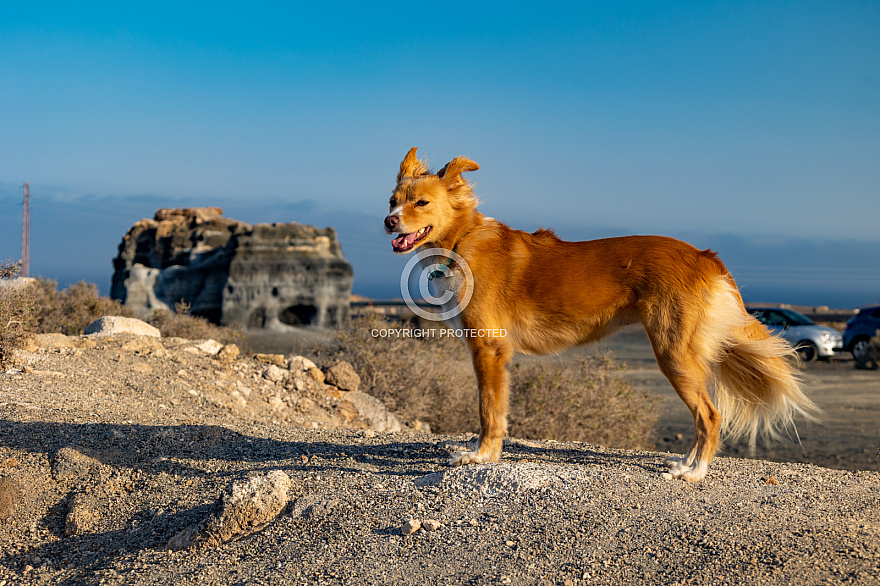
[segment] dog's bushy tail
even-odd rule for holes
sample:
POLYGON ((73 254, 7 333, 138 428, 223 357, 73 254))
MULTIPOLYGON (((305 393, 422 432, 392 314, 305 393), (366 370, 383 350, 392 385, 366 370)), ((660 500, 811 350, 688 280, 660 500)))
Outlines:
POLYGON ((795 369, 798 361, 797 353, 785 340, 774 335, 746 311, 736 288, 727 275, 716 277, 712 285, 712 302, 706 310, 706 321, 714 325, 713 371, 715 382, 714 401, 722 417, 722 432, 726 440, 748 436, 750 452, 754 454, 758 435, 768 439, 777 439, 781 430, 790 428, 796 432, 794 417, 799 415, 814 421, 819 409, 803 392, 795 369))

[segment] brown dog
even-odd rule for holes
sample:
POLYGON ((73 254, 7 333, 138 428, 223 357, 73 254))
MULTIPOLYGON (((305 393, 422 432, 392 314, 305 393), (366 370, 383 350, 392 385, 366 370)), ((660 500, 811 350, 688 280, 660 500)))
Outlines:
POLYGON ((480 168, 475 162, 458 156, 435 174, 430 172, 413 147, 402 161, 385 222, 386 232, 400 234, 391 242, 395 252, 403 255, 422 247, 453 250, 461 257, 431 258, 449 268, 434 280, 437 289, 454 293, 453 305, 470 294, 470 299, 457 318, 465 329, 502 332, 503 337, 474 336, 467 338, 478 382, 481 431, 475 451, 455 453, 450 463, 457 465, 498 461, 507 431, 508 378, 507 366, 514 353, 547 354, 600 339, 622 325, 641 322, 647 332, 660 368, 694 416, 695 438, 685 457, 666 460, 673 476, 690 481, 702 480, 717 449, 721 426, 731 438, 747 434, 753 447, 758 433, 774 436, 779 425, 790 425, 795 412, 808 416, 816 407, 801 391, 789 360, 794 351, 746 312, 734 280, 714 253, 665 236, 634 236, 570 243, 543 229, 531 234, 513 229, 478 212, 477 200, 462 173, 480 168), (721 414, 713 405, 706 388, 711 382, 721 414))

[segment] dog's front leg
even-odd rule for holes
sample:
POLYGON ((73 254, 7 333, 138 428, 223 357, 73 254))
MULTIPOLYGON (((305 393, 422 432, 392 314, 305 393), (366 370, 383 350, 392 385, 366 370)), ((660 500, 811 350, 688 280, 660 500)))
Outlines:
POLYGON ((474 367, 477 378, 479 395, 479 412, 481 429, 477 445, 474 451, 465 451, 454 453, 449 464, 454 465, 476 464, 497 461, 501 456, 503 440, 507 433, 508 390, 509 384, 507 366, 513 354, 511 346, 504 339, 483 338, 469 339, 474 367))

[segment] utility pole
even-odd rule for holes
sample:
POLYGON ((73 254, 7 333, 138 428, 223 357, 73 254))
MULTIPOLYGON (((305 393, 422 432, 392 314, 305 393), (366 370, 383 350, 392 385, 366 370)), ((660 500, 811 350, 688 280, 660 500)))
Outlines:
POLYGON ((22 248, 22 260, 21 277, 30 277, 30 248, 29 244, 30 228, 29 205, 30 196, 29 183, 25 181, 24 185, 23 208, 22 248))

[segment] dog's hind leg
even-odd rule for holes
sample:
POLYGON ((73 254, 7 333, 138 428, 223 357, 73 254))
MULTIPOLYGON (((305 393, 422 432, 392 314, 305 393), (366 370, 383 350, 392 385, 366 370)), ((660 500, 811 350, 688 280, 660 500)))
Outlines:
POLYGON ((669 458, 666 462, 673 476, 689 481, 703 480, 718 447, 721 416, 711 401, 706 384, 710 380, 713 358, 718 341, 706 335, 700 305, 679 296, 647 313, 644 323, 660 369, 688 408, 694 420, 694 440, 689 450, 683 458, 669 458))
POLYGON ((700 365, 688 364, 689 360, 679 357, 657 356, 660 368, 672 385, 676 392, 688 407, 694 419, 694 438, 690 449, 683 458, 667 458, 666 463, 674 477, 693 482, 703 480, 708 470, 708 466, 714 456, 718 446, 721 417, 711 401, 706 388, 707 377, 700 365))
POLYGON ((473 363, 477 378, 479 395, 479 412, 481 429, 477 445, 474 451, 465 451, 454 453, 449 464, 456 466, 461 465, 494 462, 500 458, 502 452, 503 440, 507 433, 507 420, 509 381, 507 366, 514 354, 511 346, 506 340, 487 338, 470 338, 469 342, 471 347, 473 363))

